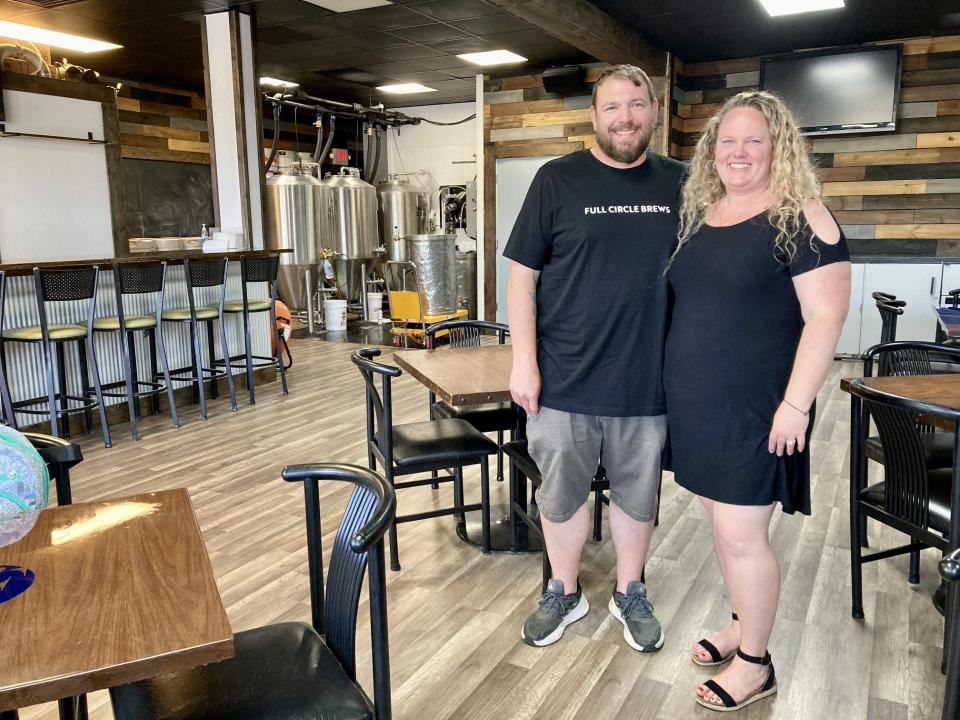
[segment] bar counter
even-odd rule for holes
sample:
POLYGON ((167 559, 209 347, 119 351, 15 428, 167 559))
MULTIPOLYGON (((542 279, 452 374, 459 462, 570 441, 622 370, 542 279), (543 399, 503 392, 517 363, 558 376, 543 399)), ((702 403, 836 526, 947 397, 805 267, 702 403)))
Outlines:
POLYGON ((9 277, 31 275, 34 267, 45 268, 96 266, 102 268, 112 268, 115 264, 137 262, 157 262, 164 261, 171 265, 180 265, 186 259, 209 259, 226 258, 230 261, 238 261, 243 257, 262 257, 274 254, 292 252, 291 248, 277 250, 247 250, 204 253, 198 250, 188 250, 164 252, 160 251, 137 253, 122 257, 51 261, 4 264, 0 264, 0 270, 9 277))

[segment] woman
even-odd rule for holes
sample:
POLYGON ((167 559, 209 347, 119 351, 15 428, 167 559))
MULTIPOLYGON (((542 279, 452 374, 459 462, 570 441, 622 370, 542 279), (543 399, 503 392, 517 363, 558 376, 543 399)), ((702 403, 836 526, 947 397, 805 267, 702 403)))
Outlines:
POLYGON ((692 660, 701 666, 729 665, 697 689, 697 703, 721 711, 737 709, 776 692, 776 677, 767 650, 779 600, 779 567, 768 541, 769 524, 777 502, 785 512, 810 514, 808 445, 814 400, 828 373, 847 310, 850 286, 849 254, 838 225, 820 199, 819 185, 791 113, 775 95, 753 90, 731 97, 711 120, 697 146, 682 199, 679 243, 668 270, 675 305, 666 347, 664 379, 676 482, 698 495, 712 522, 716 558, 731 600, 734 620, 723 632, 694 646, 692 660))

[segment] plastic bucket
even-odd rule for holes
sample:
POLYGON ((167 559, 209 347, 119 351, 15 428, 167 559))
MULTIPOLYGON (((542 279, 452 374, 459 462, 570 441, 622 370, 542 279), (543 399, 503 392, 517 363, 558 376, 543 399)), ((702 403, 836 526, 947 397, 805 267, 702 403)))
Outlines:
POLYGON ((347 313, 347 301, 340 299, 325 299, 323 303, 324 320, 327 331, 341 331, 346 329, 347 313))
POLYGON ((383 323, 383 294, 376 292, 367 292, 367 311, 368 315, 367 322, 383 323))

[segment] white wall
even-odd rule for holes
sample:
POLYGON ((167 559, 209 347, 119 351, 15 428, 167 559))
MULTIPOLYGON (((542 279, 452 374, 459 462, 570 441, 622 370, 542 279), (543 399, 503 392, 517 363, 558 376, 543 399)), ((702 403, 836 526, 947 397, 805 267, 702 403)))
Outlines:
MULTIPOLYGON (((474 179, 480 169, 475 160, 482 157, 482 150, 477 148, 476 119, 455 126, 437 126, 422 122, 418 125, 399 128, 388 132, 388 173, 413 172, 421 169, 430 170, 439 185, 461 184, 474 179)), ((464 103, 413 107, 391 108, 408 115, 427 118, 440 122, 450 122, 462 119, 476 112, 476 103, 464 103)))

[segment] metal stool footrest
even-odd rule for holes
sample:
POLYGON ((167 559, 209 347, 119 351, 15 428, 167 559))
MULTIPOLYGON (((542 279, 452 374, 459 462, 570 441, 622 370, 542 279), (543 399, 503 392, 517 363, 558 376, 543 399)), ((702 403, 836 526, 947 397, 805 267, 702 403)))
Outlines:
MULTIPOLYGON (((192 383, 197 382, 197 377, 193 373, 193 368, 183 368, 169 371, 171 382, 192 383), (191 373, 186 376, 185 373, 191 373)), ((224 379, 227 375, 226 370, 222 368, 212 368, 202 367, 201 370, 203 374, 202 381, 205 382, 213 380, 224 379)))
MULTIPOLYGON (((166 385, 162 383, 137 380, 132 384, 138 388, 143 387, 151 388, 147 390, 135 390, 132 395, 138 399, 162 393, 166 391, 166 385)), ((127 398, 125 390, 126 385, 125 381, 118 381, 111 383, 102 385, 102 393, 104 397, 127 398), (107 390, 113 390, 118 388, 124 388, 124 392, 107 392, 107 390)))
MULTIPOLYGON (((278 367, 277 358, 272 356, 265 356, 251 355, 252 365, 254 369, 272 366, 278 367)), ((246 355, 242 355, 230 356, 230 368, 245 370, 247 365, 245 361, 246 355)), ((217 359, 213 361, 215 367, 222 367, 225 362, 221 359, 217 359)))
MULTIPOLYGON (((68 407, 64 408, 57 407, 57 411, 58 415, 66 415, 84 412, 97 408, 98 406, 96 399, 88 398, 84 396, 62 395, 58 393, 54 396, 57 403, 63 400, 67 401, 68 407), (81 403, 72 407, 69 406, 70 402, 81 403)), ((46 407, 49 402, 48 398, 44 397, 17 401, 12 403, 12 407, 16 412, 29 415, 49 415, 49 409, 35 410, 24 409, 34 405, 42 405, 46 407)))

